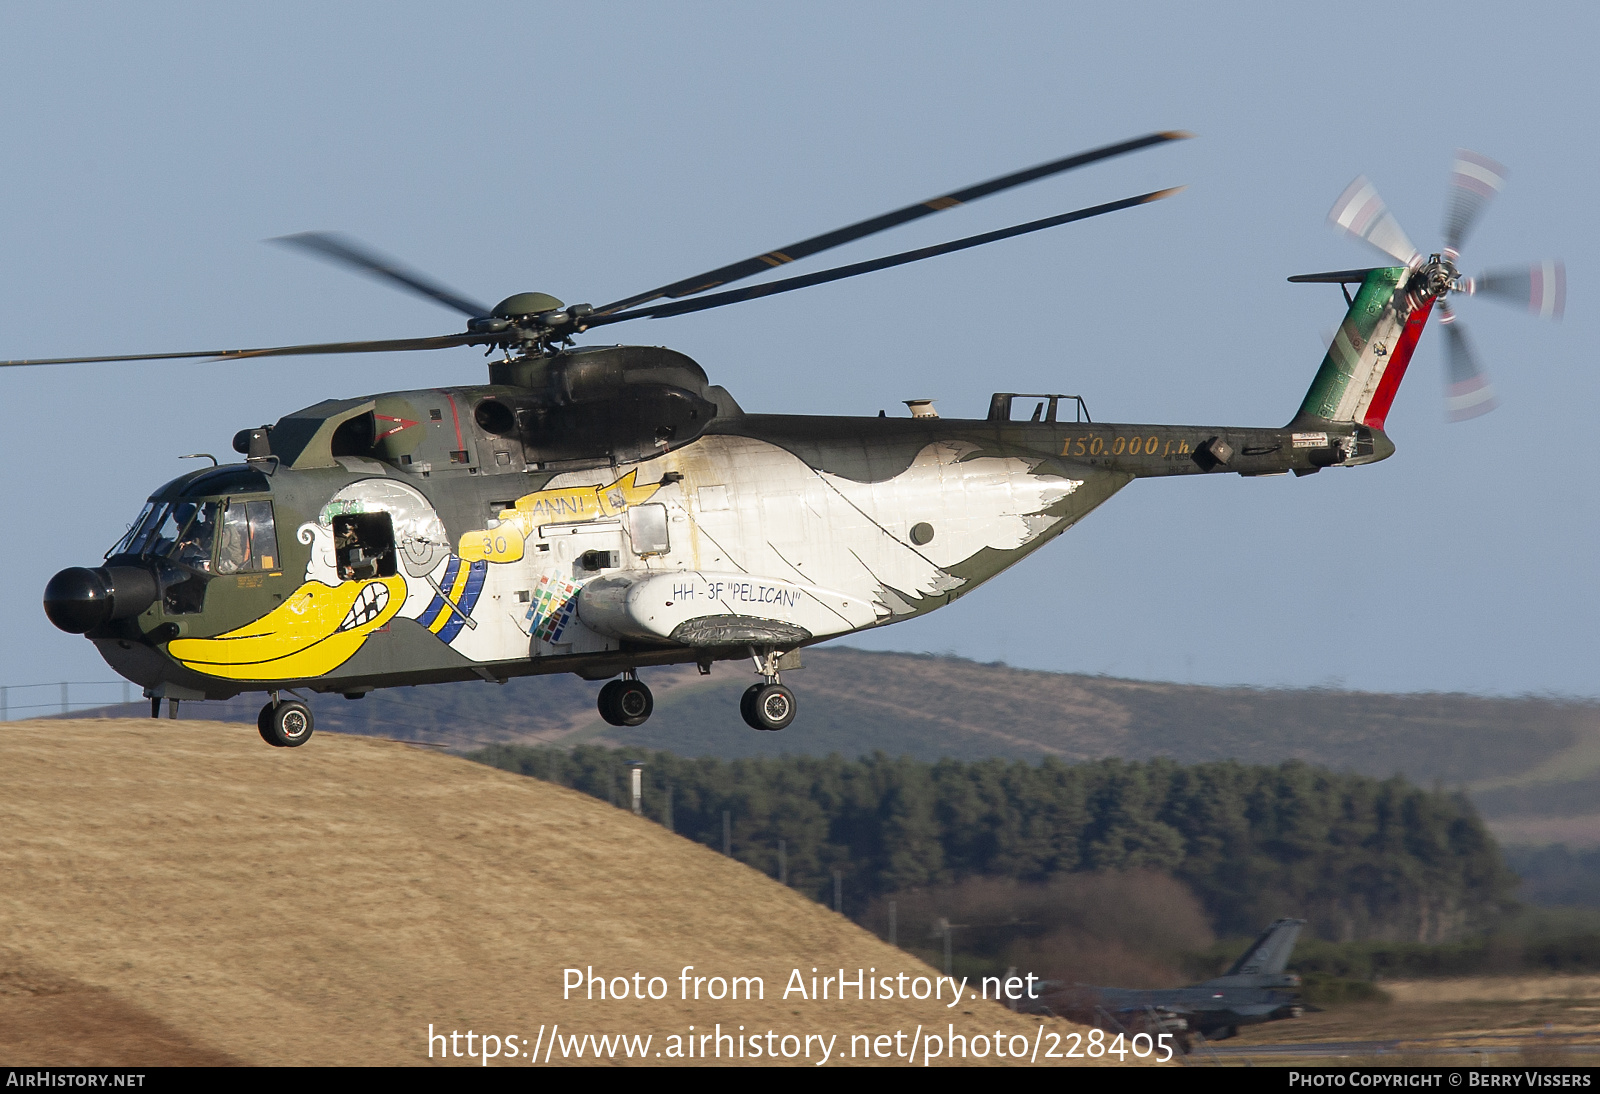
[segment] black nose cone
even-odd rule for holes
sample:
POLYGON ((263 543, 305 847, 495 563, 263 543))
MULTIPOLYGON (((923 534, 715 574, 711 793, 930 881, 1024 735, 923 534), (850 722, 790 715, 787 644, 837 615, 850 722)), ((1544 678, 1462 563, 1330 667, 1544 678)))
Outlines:
POLYGON ((100 574, 93 570, 81 567, 72 567, 59 572, 47 584, 43 599, 45 613, 55 626, 68 633, 81 634, 109 621, 113 606, 112 591, 100 574))

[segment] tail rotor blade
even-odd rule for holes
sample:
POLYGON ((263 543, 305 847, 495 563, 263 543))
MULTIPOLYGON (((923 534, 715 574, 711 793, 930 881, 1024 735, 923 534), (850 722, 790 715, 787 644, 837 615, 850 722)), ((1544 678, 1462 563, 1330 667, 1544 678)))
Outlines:
POLYGON ((1453 422, 1465 421, 1488 413, 1499 404, 1493 389, 1479 363, 1466 334, 1453 311, 1441 300, 1441 323, 1446 339, 1447 376, 1446 381, 1446 406, 1448 419, 1453 422))
POLYGON ((1474 280, 1473 291, 1528 308, 1530 313, 1545 319, 1560 320, 1564 313, 1566 290, 1566 274, 1564 263, 1559 259, 1540 262, 1524 268, 1512 268, 1488 271, 1474 280))
POLYGON ((1508 169, 1489 158, 1465 149, 1458 149, 1451 178, 1451 188, 1444 229, 1444 246, 1452 259, 1459 254, 1463 243, 1487 203, 1504 187, 1508 169))
POLYGON ((1343 193, 1329 212, 1329 222, 1343 232, 1367 243, 1409 267, 1419 265, 1422 257, 1401 228, 1371 183, 1363 176, 1358 176, 1343 193))

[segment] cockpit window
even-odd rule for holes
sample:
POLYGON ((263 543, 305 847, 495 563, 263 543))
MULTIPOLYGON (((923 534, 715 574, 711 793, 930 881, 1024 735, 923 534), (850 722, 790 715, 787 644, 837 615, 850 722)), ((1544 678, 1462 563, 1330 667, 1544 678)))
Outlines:
POLYGON ((117 555, 138 553, 138 546, 153 527, 152 523, 162 505, 154 501, 148 502, 124 535, 106 554, 107 558, 117 555))
POLYGON ((223 514, 220 546, 218 550, 217 571, 222 574, 268 571, 280 568, 275 531, 272 502, 264 501, 230 501, 223 514))
POLYGON ((248 503, 250 529, 253 551, 260 568, 264 570, 274 570, 281 567, 281 561, 278 556, 272 505, 271 501, 253 501, 248 503))
POLYGON ((199 503, 181 503, 173 507, 174 525, 178 530, 173 548, 165 553, 180 565, 196 570, 207 572, 211 570, 218 504, 214 502, 199 503))
POLYGON ((167 545, 171 546, 171 535, 175 530, 171 528, 171 519, 174 507, 171 503, 151 502, 146 508, 134 528, 125 539, 123 550, 118 552, 144 556, 152 552, 158 542, 165 536, 167 545))
POLYGON ((150 501, 129 530, 105 556, 126 555, 166 558, 196 571, 212 572, 214 548, 216 553, 216 572, 223 574, 276 570, 281 568, 271 501, 254 501, 150 501))
POLYGON ((216 526, 218 503, 181 501, 171 503, 153 502, 148 505, 133 528, 113 550, 111 554, 133 554, 169 558, 193 569, 209 571, 216 526))

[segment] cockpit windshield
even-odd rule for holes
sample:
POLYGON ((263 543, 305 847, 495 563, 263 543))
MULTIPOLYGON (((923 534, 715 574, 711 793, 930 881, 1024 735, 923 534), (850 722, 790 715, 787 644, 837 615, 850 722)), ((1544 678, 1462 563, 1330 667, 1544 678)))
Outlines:
POLYGON ((165 557, 194 570, 211 571, 212 552, 215 539, 218 502, 150 502, 132 528, 109 554, 134 554, 143 557, 165 557))
POLYGON ((153 522, 165 504, 152 501, 147 504, 122 538, 105 553, 107 558, 118 555, 139 554, 139 546, 148 536, 153 527, 153 522))

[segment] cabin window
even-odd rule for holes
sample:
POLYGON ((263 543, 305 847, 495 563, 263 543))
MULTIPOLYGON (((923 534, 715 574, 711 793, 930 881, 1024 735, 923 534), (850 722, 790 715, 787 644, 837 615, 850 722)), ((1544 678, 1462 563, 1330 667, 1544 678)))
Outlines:
POLYGON ((221 574, 267 571, 281 569, 271 501, 235 501, 229 503, 223 515, 220 542, 217 554, 217 571, 221 574))
POLYGON ((639 556, 666 554, 670 549, 666 506, 658 504, 632 506, 628 511, 629 533, 634 553, 639 556))
POLYGON ((390 515, 385 512, 336 516, 333 521, 336 563, 340 580, 362 580, 396 575, 397 569, 394 535, 390 515))
POLYGON ((178 615, 195 614, 203 611, 205 595, 209 582, 201 576, 190 575, 184 579, 167 586, 163 594, 163 611, 167 616, 178 615))

